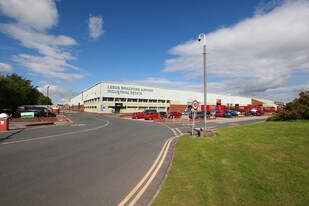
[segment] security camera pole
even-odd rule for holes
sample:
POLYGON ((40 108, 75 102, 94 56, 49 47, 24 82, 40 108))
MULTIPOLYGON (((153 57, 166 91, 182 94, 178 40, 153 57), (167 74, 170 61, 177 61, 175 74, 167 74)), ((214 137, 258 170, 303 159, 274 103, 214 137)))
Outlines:
POLYGON ((206 94, 207 90, 206 92, 206 35, 203 33, 201 33, 198 38, 198 41, 201 41, 202 36, 203 38, 203 55, 204 59, 203 57, 204 63, 204 130, 206 130, 207 126, 207 109, 206 94))
POLYGON ((50 85, 48 85, 47 88, 47 107, 49 103, 48 97, 49 99, 49 89, 50 85))

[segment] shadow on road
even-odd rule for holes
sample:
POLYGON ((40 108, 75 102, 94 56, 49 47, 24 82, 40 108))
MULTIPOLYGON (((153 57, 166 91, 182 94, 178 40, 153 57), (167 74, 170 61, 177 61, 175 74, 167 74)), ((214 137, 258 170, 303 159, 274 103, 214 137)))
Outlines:
POLYGON ((2 142, 6 140, 10 139, 15 135, 23 131, 24 129, 25 128, 21 129, 8 135, 5 137, 0 137, 0 142, 2 142))

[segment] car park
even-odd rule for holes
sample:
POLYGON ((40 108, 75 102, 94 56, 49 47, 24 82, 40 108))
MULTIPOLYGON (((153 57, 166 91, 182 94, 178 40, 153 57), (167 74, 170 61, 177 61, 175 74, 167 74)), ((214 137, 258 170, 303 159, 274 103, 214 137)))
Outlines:
POLYGON ((179 112, 170 112, 166 113, 166 116, 164 117, 169 118, 179 118, 183 115, 179 112))

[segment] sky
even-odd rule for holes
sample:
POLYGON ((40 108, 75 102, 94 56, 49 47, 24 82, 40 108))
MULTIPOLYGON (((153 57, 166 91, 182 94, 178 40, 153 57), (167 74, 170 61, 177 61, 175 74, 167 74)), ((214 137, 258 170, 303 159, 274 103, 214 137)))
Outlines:
POLYGON ((309 91, 309 0, 176 0, 6 0, 0 0, 0 75, 7 75, 15 73, 27 79, 45 95, 49 85, 49 96, 54 103, 65 103, 71 98, 100 81, 123 82, 151 86, 203 92, 203 41, 197 41, 199 35, 204 34, 206 46, 207 92, 289 102, 298 97, 300 91, 309 91))

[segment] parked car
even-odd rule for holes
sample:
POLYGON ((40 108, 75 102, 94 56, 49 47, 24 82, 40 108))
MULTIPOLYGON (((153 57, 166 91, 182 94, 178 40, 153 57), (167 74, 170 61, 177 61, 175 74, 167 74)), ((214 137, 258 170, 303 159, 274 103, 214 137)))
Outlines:
POLYGON ((232 110, 227 110, 226 112, 225 110, 224 117, 229 117, 238 116, 238 113, 236 111, 232 110))
POLYGON ((256 112, 252 113, 252 115, 256 116, 260 116, 264 114, 264 111, 254 111, 256 112))
POLYGON ((160 118, 160 114, 158 113, 151 112, 147 112, 145 115, 144 119, 147 120, 151 120, 160 118))
POLYGON ((143 119, 145 117, 145 113, 143 112, 134 112, 134 114, 133 112, 131 116, 132 118, 133 119, 143 119))
POLYGON ((147 109, 143 112, 145 113, 152 112, 153 113, 157 113, 157 110, 155 109, 147 109))
POLYGON ((56 117, 56 114, 52 112, 45 108, 37 107, 35 108, 31 108, 30 110, 30 108, 26 111, 29 112, 34 112, 34 116, 37 117, 56 117))
POLYGON ((220 110, 214 109, 215 110, 211 110, 210 113, 211 116, 215 116, 217 112, 220 112, 220 110))
POLYGON ((160 118, 162 118, 166 117, 166 115, 167 113, 163 111, 160 111, 159 114, 160 114, 160 118))
POLYGON ((56 117, 57 115, 51 111, 46 107, 41 105, 26 105, 18 107, 18 111, 19 115, 23 112, 33 112, 35 117, 56 117))
POLYGON ((166 113, 166 116, 164 117, 169 118, 179 118, 183 115, 179 112, 170 112, 166 113))
MULTIPOLYGON (((195 112, 195 119, 202 118, 204 118, 204 111, 199 111, 195 112)), ((192 111, 189 115, 189 118, 192 119, 194 118, 192 117, 193 115, 192 111)), ((211 112, 207 111, 207 118, 210 117, 210 113, 211 112)))
POLYGON ((223 111, 218 110, 215 114, 215 117, 223 117, 225 112, 223 111))
POLYGON ((246 116, 250 116, 254 114, 250 111, 246 111, 244 115, 246 116))

